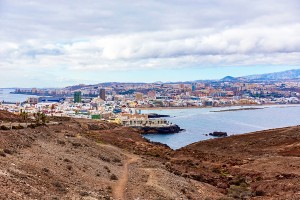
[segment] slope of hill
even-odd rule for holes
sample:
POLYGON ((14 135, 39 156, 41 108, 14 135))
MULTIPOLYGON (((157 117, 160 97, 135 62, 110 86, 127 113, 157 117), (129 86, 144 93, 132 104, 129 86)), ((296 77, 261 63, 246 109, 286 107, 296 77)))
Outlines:
POLYGON ((228 82, 237 81, 237 78, 235 78, 231 76, 227 76, 221 79, 219 80, 223 82, 228 82))
POLYGON ((293 79, 299 79, 300 77, 300 69, 295 69, 293 70, 289 70, 281 72, 272 73, 256 75, 252 75, 243 77, 241 78, 246 78, 248 80, 276 80, 293 79))
POLYGON ((275 129, 217 139, 209 140, 195 143, 175 151, 165 145, 150 142, 141 136, 138 130, 100 121, 73 119, 52 119, 60 122, 59 124, 25 129, 0 131, 0 199, 218 199, 300 199, 299 189, 300 185, 300 126, 275 129))
POLYGON ((9 112, 4 110, 0 110, 0 123, 1 121, 6 122, 6 121, 11 122, 21 122, 22 120, 22 118, 20 116, 16 115, 13 114, 9 112))
POLYGON ((266 130, 247 134, 233 136, 225 138, 203 141, 192 144, 177 151, 171 160, 172 167, 179 174, 184 174, 188 177, 195 177, 200 181, 208 183, 217 187, 226 190, 228 196, 233 198, 242 199, 300 199, 300 195, 299 191, 300 187, 300 126, 266 130), (188 162, 188 166, 183 164, 188 162))
POLYGON ((82 120, 61 121, 59 125, 43 126, 31 129, 0 131, 0 199, 108 199, 181 199, 218 198, 223 196, 216 187, 179 176, 169 172, 163 162, 159 160, 160 153, 171 150, 163 145, 155 145, 142 138, 138 131, 108 123, 82 120), (139 156, 136 152, 144 152, 139 156))

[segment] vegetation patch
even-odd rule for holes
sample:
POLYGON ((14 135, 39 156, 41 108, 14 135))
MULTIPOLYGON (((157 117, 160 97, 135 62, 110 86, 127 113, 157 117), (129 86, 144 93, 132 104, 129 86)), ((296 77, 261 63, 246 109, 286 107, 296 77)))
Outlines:
POLYGON ((110 158, 105 157, 101 155, 99 155, 99 159, 101 159, 103 161, 107 162, 111 162, 110 158))
POLYGON ((110 179, 113 180, 118 180, 118 178, 115 174, 111 174, 110 179))
POLYGON ((228 187, 228 196, 236 199, 248 199, 252 197, 252 191, 250 187, 240 186, 232 185, 231 184, 229 189, 228 187))

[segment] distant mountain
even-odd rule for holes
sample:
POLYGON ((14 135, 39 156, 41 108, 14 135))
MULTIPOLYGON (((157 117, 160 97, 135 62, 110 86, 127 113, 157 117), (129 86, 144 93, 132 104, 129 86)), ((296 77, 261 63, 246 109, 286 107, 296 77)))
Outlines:
POLYGON ((237 77, 227 76, 219 80, 221 82, 226 82, 245 81, 256 81, 254 80, 260 81, 279 80, 287 80, 296 79, 300 79, 300 69, 292 69, 294 70, 289 70, 285 71, 272 73, 262 74, 250 75, 241 77, 237 77))
POLYGON ((295 69, 293 70, 289 70, 281 72, 271 73, 263 74, 251 75, 242 77, 240 78, 245 78, 247 80, 278 80, 295 79, 300 79, 300 69, 295 69))
MULTIPOLYGON (((157 81, 153 83, 155 84, 183 84, 201 83, 222 82, 234 82, 253 81, 257 81, 284 80, 299 79, 300 81, 300 69, 296 69, 292 70, 289 70, 281 72, 263 74, 251 75, 241 77, 237 77, 227 76, 219 80, 201 80, 187 81, 169 82, 165 82, 157 81)), ((87 85, 83 84, 71 86, 66 87, 66 89, 70 89, 74 90, 79 89, 90 86, 91 87, 95 87, 95 89, 99 87, 110 87, 113 85, 135 85, 146 84, 148 83, 138 82, 106 82, 102 83, 90 85, 87 85)))
POLYGON ((225 82, 231 82, 239 80, 238 79, 234 77, 230 76, 227 76, 221 79, 220 80, 220 81, 225 82))

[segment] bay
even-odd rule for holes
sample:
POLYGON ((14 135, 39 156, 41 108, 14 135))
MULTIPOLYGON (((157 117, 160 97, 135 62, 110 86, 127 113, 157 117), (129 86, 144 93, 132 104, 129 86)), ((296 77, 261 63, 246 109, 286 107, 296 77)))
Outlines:
POLYGON ((178 125, 185 130, 176 134, 148 134, 143 136, 153 141, 166 144, 172 148, 177 149, 185 146, 189 144, 203 140, 212 139, 213 137, 205 135, 215 131, 224 131, 228 133, 228 135, 241 134, 257 131, 275 128, 285 127, 289 126, 300 125, 300 105, 277 105, 275 106, 259 106, 256 108, 263 108, 263 109, 231 111, 223 112, 211 112, 213 111, 233 109, 246 108, 238 106, 234 107, 214 108, 176 109, 160 110, 143 110, 142 113, 153 113, 170 115, 167 120, 178 125))
POLYGON ((28 97, 36 97, 36 95, 17 94, 12 94, 10 93, 15 91, 15 89, 1 89, 0 87, 0 102, 4 101, 7 102, 22 102, 26 101, 28 97))

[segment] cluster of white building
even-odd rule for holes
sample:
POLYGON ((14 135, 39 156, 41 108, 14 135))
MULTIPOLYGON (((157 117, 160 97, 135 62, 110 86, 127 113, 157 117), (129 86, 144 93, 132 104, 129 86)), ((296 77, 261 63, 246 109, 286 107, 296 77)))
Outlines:
POLYGON ((203 97, 193 100, 187 99, 189 100, 179 99, 177 100, 164 98, 155 100, 144 98, 146 99, 134 100, 126 99, 123 95, 122 98, 112 101, 105 101, 100 98, 95 98, 91 101, 86 103, 75 103, 71 100, 67 100, 62 102, 44 102, 8 104, 0 103, 0 109, 9 111, 18 114, 22 111, 29 113, 42 112, 49 116, 56 116, 80 118, 95 119, 114 119, 122 114, 140 114, 142 109, 160 107, 201 107, 243 105, 252 105, 275 104, 295 104, 300 103, 299 98, 295 97, 283 98, 274 98, 270 99, 264 98, 255 98, 251 97, 244 98, 239 96, 229 97, 203 97))

